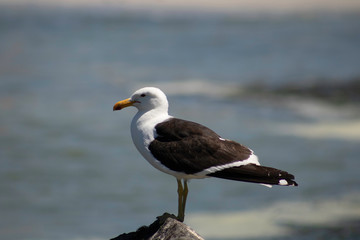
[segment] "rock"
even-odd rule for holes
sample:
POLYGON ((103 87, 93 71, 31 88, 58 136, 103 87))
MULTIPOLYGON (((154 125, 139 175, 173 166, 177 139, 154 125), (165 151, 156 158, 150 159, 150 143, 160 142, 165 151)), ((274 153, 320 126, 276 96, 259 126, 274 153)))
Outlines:
POLYGON ((149 240, 203 240, 203 238, 198 235, 195 231, 185 224, 180 222, 179 221, 172 218, 167 218, 163 225, 160 228, 149 240))
POLYGON ((110 240, 205 240, 198 235, 195 231, 185 224, 177 220, 175 216, 167 213, 162 214, 164 215, 158 217, 153 223, 148 226, 144 226, 139 228, 136 232, 126 233, 122 234, 115 238, 110 240))

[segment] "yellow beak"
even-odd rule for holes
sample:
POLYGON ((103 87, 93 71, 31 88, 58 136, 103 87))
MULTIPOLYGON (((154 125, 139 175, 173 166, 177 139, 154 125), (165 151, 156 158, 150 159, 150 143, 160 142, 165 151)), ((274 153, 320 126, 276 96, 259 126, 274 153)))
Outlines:
POLYGON ((129 98, 124 100, 123 100, 116 103, 113 107, 113 111, 121 110, 121 109, 131 106, 135 103, 135 101, 131 101, 131 99, 129 98))

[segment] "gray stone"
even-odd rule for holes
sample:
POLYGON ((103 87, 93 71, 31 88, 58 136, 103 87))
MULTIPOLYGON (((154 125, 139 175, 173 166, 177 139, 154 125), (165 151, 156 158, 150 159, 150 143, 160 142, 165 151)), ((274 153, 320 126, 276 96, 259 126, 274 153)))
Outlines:
POLYGON ((110 240, 205 240, 198 235, 195 231, 185 224, 177 220, 176 216, 168 213, 164 213, 163 215, 158 217, 153 223, 148 226, 144 226, 140 227, 137 231, 128 233, 124 233, 115 238, 110 240))

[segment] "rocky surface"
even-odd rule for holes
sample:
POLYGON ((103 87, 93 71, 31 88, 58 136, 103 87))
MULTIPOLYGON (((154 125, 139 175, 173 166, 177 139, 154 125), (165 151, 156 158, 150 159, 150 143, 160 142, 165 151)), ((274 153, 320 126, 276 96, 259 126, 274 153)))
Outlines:
POLYGON ((180 239, 187 240, 203 240, 203 238, 198 235, 195 231, 185 224, 177 220, 175 216, 167 213, 162 214, 164 215, 158 217, 153 223, 148 226, 144 226, 140 227, 137 231, 128 233, 124 233, 110 240, 182 240, 180 239))

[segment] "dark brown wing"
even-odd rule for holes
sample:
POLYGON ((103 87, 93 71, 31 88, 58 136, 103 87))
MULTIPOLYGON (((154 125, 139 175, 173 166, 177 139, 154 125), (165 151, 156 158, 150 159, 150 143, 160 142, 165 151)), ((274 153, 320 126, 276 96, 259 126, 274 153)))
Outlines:
POLYGON ((238 161, 242 161, 248 159, 252 152, 250 149, 236 142, 227 140, 228 141, 221 140, 219 135, 208 128, 199 124, 192 122, 175 118, 173 118, 161 123, 160 123, 155 127, 157 135, 156 139, 149 145, 149 149, 155 158, 168 168, 174 171, 184 172, 188 174, 193 174, 214 166, 222 165, 238 161))
MULTIPOLYGON (((196 123, 179 119, 173 118, 164 122, 160 123, 155 127, 157 136, 153 142, 149 145, 149 149, 155 158, 168 168, 174 171, 183 172, 187 174, 194 174, 215 166, 219 166, 248 159, 252 155, 252 151, 248 148, 240 144, 233 141, 221 139, 220 136, 208 128, 196 123)), ((219 168, 219 170, 208 174, 209 176, 226 179, 249 182, 278 185, 288 185, 297 186, 293 175, 287 172, 273 168, 248 163, 239 167, 219 168)))

